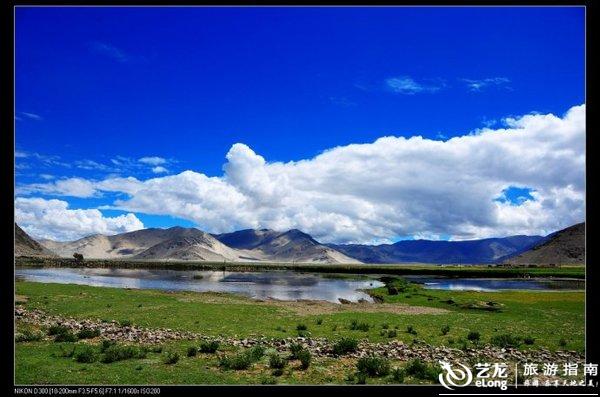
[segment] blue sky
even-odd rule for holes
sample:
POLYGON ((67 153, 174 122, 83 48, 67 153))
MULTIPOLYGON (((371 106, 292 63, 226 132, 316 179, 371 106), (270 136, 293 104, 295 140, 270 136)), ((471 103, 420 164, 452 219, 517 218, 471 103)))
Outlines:
MULTIPOLYGON (((409 137, 419 135, 432 140, 446 140, 484 128, 502 128, 504 119, 533 113, 562 115, 573 106, 585 104, 584 55, 584 9, 579 7, 420 8, 31 8, 16 10, 16 113, 17 185, 46 184, 73 177, 96 181, 117 176, 146 180, 192 170, 211 177, 222 177, 227 154, 234 143, 243 143, 270 163, 311 159, 327 149, 359 143, 369 144, 384 136, 409 137), (161 160, 138 161, 158 156, 161 160)), ((73 208, 88 209, 111 205, 126 193, 122 191, 84 197, 59 196, 73 208)), ((197 225, 198 219, 134 211, 146 226, 197 225)), ((58 196, 45 190, 27 194, 48 199, 58 196)), ((124 210, 101 210, 108 217, 124 210)), ((521 186, 517 188, 535 190, 536 186, 521 186)))

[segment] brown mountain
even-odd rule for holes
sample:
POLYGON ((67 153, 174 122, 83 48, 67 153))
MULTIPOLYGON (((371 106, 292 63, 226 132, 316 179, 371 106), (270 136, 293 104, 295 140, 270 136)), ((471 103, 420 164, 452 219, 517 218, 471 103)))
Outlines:
POLYGON ((580 223, 572 226, 549 235, 541 242, 517 256, 506 259, 503 263, 526 264, 585 264, 585 223, 580 223))
POLYGON ((22 256, 45 257, 51 257, 56 256, 54 253, 44 247, 32 238, 22 229, 15 223, 15 239, 14 244, 15 252, 15 256, 22 256))

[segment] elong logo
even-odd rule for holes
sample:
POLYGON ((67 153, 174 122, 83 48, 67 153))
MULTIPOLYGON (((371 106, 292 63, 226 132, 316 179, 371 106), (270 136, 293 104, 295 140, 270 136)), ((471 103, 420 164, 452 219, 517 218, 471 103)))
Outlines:
POLYGON ((439 361, 441 367, 444 372, 439 374, 439 382, 446 388, 453 391, 453 387, 463 387, 468 385, 473 381, 473 376, 471 370, 466 366, 462 364, 458 364, 461 368, 454 369, 449 362, 439 361))

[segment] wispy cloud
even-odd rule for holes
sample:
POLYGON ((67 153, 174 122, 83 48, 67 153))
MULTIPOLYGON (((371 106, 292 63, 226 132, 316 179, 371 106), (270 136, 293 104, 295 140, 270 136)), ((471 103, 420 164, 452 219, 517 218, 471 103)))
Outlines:
POLYGON ((485 88, 492 86, 510 88, 508 85, 512 81, 505 77, 491 77, 493 78, 475 79, 470 79, 464 78, 459 80, 465 83, 470 91, 477 92, 481 91, 485 88))
POLYGON ((350 100, 346 97, 341 97, 331 96, 333 97, 329 97, 329 101, 333 104, 337 106, 344 107, 353 107, 357 105, 356 103, 350 100))
POLYGON ((131 60, 131 56, 121 49, 111 44, 104 42, 96 41, 89 44, 93 52, 103 55, 119 62, 127 62, 131 60))
POLYGON ((422 81, 420 82, 408 76, 400 76, 396 77, 392 77, 385 80, 385 84, 387 89, 395 93, 408 95, 412 95, 420 93, 434 93, 445 87, 445 84, 441 81, 432 82, 434 81, 422 81))
POLYGON ((18 121, 22 120, 25 118, 33 120, 40 121, 44 119, 38 114, 30 112, 19 112, 13 117, 18 121))
POLYGON ((151 156, 153 157, 143 157, 138 160, 141 163, 157 166, 158 165, 164 164, 168 161, 167 160, 161 157, 155 156, 151 156))
POLYGON ((169 172, 165 167, 159 166, 157 166, 152 168, 152 172, 156 174, 164 173, 168 173, 169 172))

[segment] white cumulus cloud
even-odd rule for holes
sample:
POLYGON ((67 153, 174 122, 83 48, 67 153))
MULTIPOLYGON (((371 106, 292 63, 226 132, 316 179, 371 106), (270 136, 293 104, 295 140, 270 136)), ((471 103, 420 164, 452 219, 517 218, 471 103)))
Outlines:
POLYGON ((36 238, 43 238, 63 241, 74 240, 92 234, 101 234, 110 235, 143 229, 144 225, 134 214, 130 213, 113 217, 106 217, 97 209, 70 209, 67 202, 55 199, 48 200, 40 198, 31 198, 17 197, 15 201, 15 221, 28 233, 36 238))
POLYGON ((415 136, 410 138, 387 136, 365 144, 354 144, 332 148, 313 158, 294 162, 269 162, 243 143, 235 143, 227 154, 222 177, 209 177, 199 172, 189 170, 178 174, 143 180, 132 178, 114 178, 92 183, 97 194, 105 191, 126 194, 107 207, 142 213, 168 215, 193 221, 202 229, 212 232, 222 232, 242 228, 300 229, 325 242, 380 242, 392 240, 397 236, 450 236, 454 239, 467 239, 518 234, 545 234, 581 221, 585 218, 585 104, 571 108, 564 116, 534 114, 505 120, 505 128, 495 129, 487 128, 442 141, 415 136), (517 205, 496 200, 509 187, 532 188, 532 199, 517 205))

